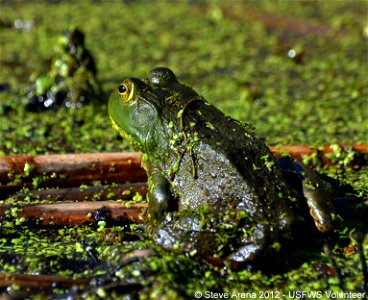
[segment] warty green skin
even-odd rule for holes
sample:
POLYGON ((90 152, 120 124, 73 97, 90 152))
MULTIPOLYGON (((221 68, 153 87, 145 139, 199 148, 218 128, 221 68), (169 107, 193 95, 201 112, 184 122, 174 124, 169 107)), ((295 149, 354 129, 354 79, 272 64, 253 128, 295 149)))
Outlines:
MULTIPOLYGON (((274 157, 265 143, 257 139, 253 135, 243 124, 225 115, 190 88, 178 82, 173 72, 166 68, 156 68, 150 72, 148 79, 142 80, 131 78, 124 80, 111 95, 108 110, 114 127, 138 149, 142 152, 142 164, 148 175, 149 192, 148 193, 149 209, 154 241, 166 248, 197 252, 207 255, 217 255, 238 262, 246 262, 270 253, 277 243, 294 239, 303 232, 316 231, 308 211, 306 198, 286 180, 274 157)), ((316 179, 312 176, 302 188, 309 193, 308 203, 311 210, 316 216, 314 220, 326 231, 331 229, 331 207, 325 205, 322 209, 318 206, 321 201, 315 198, 312 191, 320 190, 316 179)))

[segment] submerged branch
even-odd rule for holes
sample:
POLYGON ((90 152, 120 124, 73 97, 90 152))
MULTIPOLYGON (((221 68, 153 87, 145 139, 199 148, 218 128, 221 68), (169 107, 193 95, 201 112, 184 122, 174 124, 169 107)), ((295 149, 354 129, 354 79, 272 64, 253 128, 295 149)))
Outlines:
POLYGON ((28 204, 20 206, 4 204, 0 204, 0 218, 6 218, 10 214, 16 210, 16 218, 21 219, 22 217, 24 221, 35 220, 37 224, 48 225, 54 225, 58 226, 63 225, 69 225, 69 226, 90 224, 95 222, 95 217, 97 212, 105 207, 109 210, 110 215, 114 219, 121 217, 125 218, 134 223, 141 223, 145 220, 146 216, 142 214, 147 208, 147 204, 143 203, 139 204, 137 203, 128 205, 121 202, 99 201, 97 202, 81 202, 63 203, 41 204, 28 204))
POLYGON ((87 201, 93 201, 122 200, 130 200, 137 193, 144 197, 147 192, 147 182, 137 182, 135 183, 118 184, 107 186, 102 185, 83 188, 79 187, 56 188, 41 190, 34 190, 27 192, 20 192, 10 198, 12 199, 6 202, 16 203, 18 200, 22 200, 26 197, 34 198, 39 201, 46 200, 53 202, 70 201, 76 202, 87 201))
POLYGON ((141 158, 140 154, 136 152, 130 153, 102 153, 90 154, 86 153, 80 154, 61 154, 28 156, 8 156, 0 157, 0 179, 1 187, 6 185, 10 188, 19 185, 15 180, 17 175, 22 177, 22 185, 32 185, 32 178, 39 176, 43 176, 48 177, 41 182, 40 186, 56 185, 69 186, 76 186, 80 184, 100 180, 107 182, 122 182, 129 181, 134 182, 141 181, 145 181, 147 177, 145 172, 140 166, 141 162, 141 158))
MULTIPOLYGON (((131 153, 107 153, 85 154, 69 154, 26 156, 8 156, 0 157, 0 195, 6 197, 14 193, 24 187, 34 188, 45 187, 51 188, 60 187, 64 188, 69 187, 76 187, 82 184, 90 184, 96 181, 100 181, 104 183, 146 182, 147 176, 144 170, 141 166, 141 155, 137 152, 131 153)), ((323 150, 313 149, 307 146, 294 146, 270 147, 276 157, 288 153, 293 156, 298 160, 302 160, 306 155, 316 154, 324 165, 332 162, 326 154, 334 152, 332 146, 326 145, 323 150)), ((68 191, 59 191, 31 192, 39 195, 43 200, 48 194, 55 194, 63 199, 68 196, 69 191, 74 198, 78 192, 75 188, 68 191)), ((368 145, 351 145, 353 146, 340 145, 342 149, 351 148, 355 151, 368 153, 368 145)), ((92 190, 86 192, 87 195, 82 195, 76 199, 80 200, 83 196, 90 197, 92 190)))
POLYGON ((15 284, 16 285, 30 287, 48 287, 57 284, 61 286, 68 287, 75 285, 87 285, 90 283, 90 279, 75 279, 63 276, 55 275, 40 275, 18 274, 0 274, 0 287, 7 287, 15 284))

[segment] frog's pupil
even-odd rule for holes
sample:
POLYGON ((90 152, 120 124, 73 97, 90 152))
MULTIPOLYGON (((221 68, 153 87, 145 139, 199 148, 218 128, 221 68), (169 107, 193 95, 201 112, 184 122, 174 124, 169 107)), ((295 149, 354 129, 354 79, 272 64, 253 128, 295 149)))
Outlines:
POLYGON ((119 93, 123 93, 126 92, 127 89, 126 88, 124 85, 119 85, 118 89, 119 93))

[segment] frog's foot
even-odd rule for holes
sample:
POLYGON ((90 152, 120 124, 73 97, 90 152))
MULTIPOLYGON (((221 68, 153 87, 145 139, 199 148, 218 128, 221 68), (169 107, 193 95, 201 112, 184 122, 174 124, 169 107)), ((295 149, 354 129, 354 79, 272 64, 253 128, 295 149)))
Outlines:
POLYGON ((168 250, 183 251, 189 250, 193 248, 193 244, 200 234, 196 220, 189 217, 183 216, 178 216, 176 212, 166 214, 164 218, 160 222, 153 225, 152 232, 152 238, 155 243, 168 250))
POLYGON ((160 228, 156 230, 154 230, 152 238, 155 244, 159 245, 165 249, 170 249, 179 248, 180 246, 178 242, 178 241, 182 239, 178 239, 177 235, 171 229, 173 228, 168 227, 166 228, 160 228))
POLYGON ((251 236, 243 239, 240 247, 234 252, 228 256, 228 259, 240 263, 245 262, 249 262, 253 261, 263 252, 264 252, 269 244, 269 230, 268 226, 257 224, 255 228, 253 228, 251 236))
POLYGON ((146 248, 148 249, 140 249, 134 250, 123 257, 120 262, 119 267, 120 268, 125 265, 135 261, 138 261, 143 258, 155 255, 155 251, 152 249, 146 248))
POLYGON ((228 256, 228 259, 232 261, 241 262, 251 261, 254 260, 261 251, 263 247, 263 245, 259 243, 250 243, 247 245, 245 245, 240 248, 235 252, 228 256))

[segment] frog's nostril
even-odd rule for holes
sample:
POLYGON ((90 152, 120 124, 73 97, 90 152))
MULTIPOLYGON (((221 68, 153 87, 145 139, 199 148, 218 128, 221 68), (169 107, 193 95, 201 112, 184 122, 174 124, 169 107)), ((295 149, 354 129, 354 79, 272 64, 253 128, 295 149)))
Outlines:
POLYGON ((120 94, 121 92, 121 94, 127 91, 127 88, 123 85, 119 85, 118 90, 120 94))

